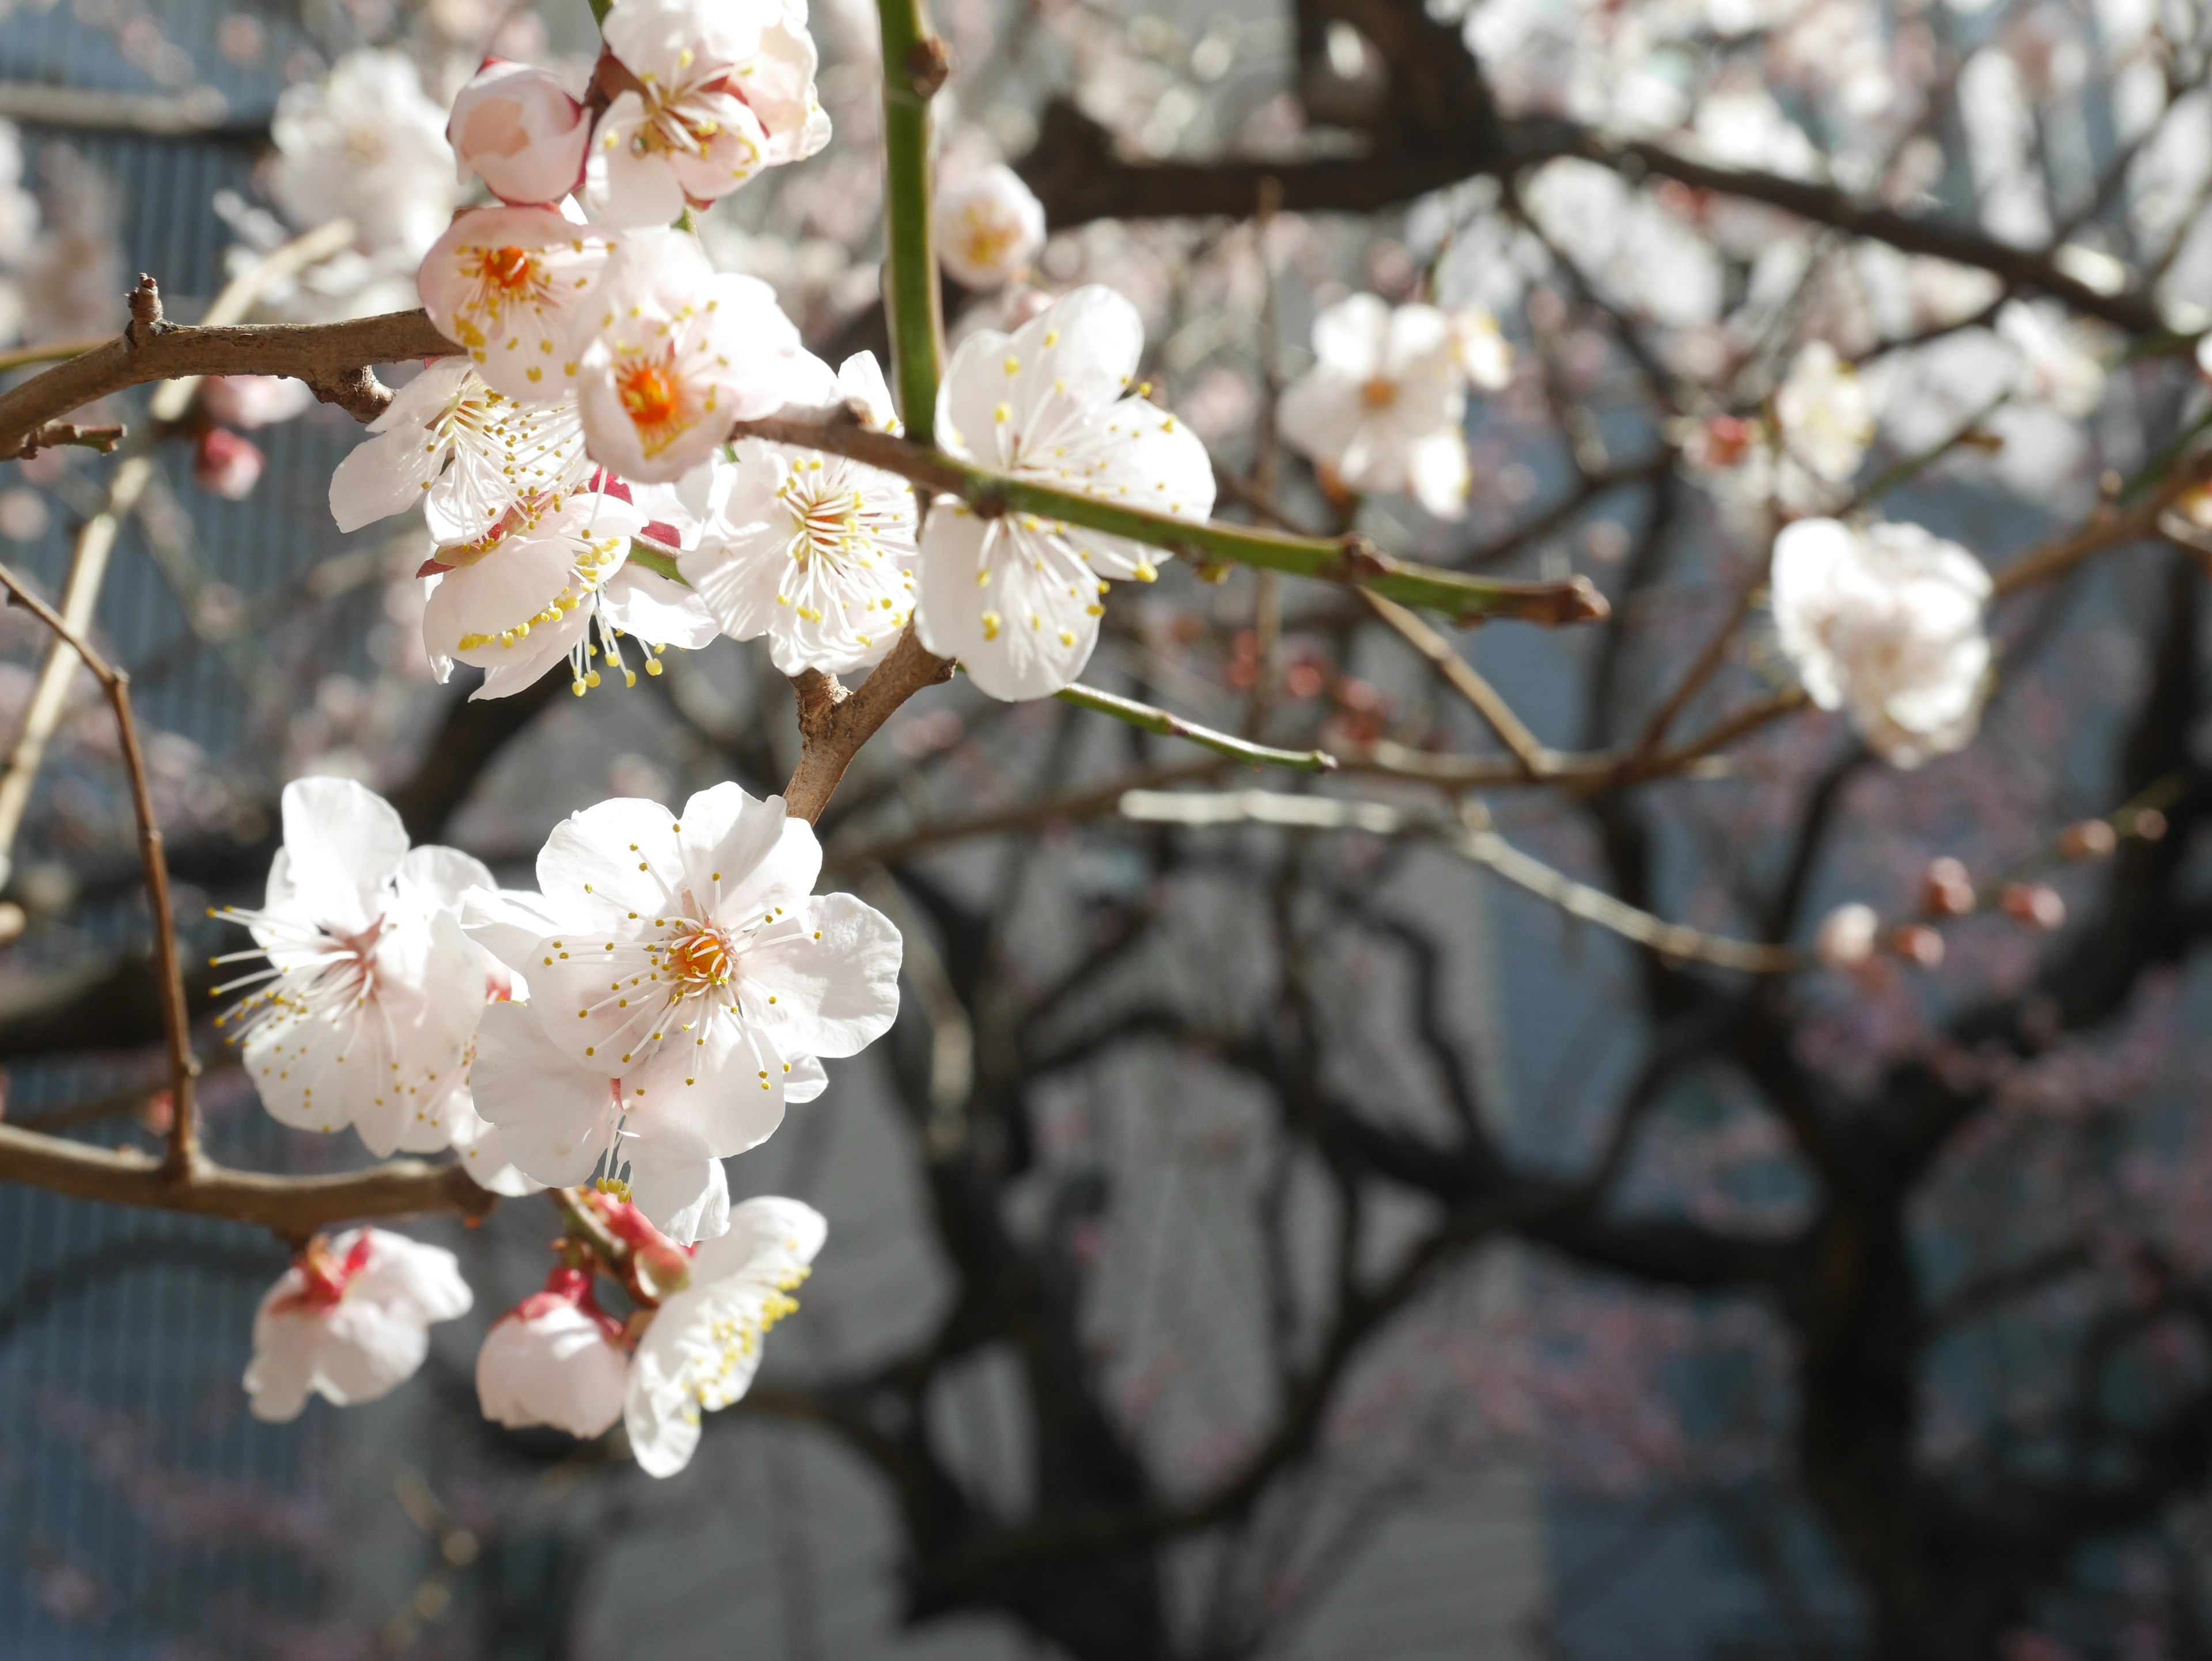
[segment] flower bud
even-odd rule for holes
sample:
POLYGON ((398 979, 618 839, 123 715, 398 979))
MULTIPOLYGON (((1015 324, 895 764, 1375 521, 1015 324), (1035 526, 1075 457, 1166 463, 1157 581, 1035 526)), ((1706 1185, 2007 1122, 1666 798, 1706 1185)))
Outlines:
POLYGON ((250 431, 291 420, 313 406, 315 396, 304 382, 289 377, 252 374, 208 377, 199 389, 202 403, 216 421, 228 427, 250 431))
POLYGON ((622 1328, 593 1303, 589 1276, 562 1266, 553 1270, 543 1291, 530 1297, 494 1324, 480 1352, 476 1375, 481 1408, 487 1419, 514 1429, 544 1424, 586 1440, 604 1433, 621 1415, 628 1378, 628 1360, 619 1346, 622 1328))
POLYGON ((202 434, 196 450, 193 468, 195 481, 204 489, 227 500, 241 501, 252 493, 265 466, 265 459, 256 446, 237 434, 218 426, 202 434))
POLYGON ((1864 964, 1873 954, 1880 922, 1873 908, 1856 902, 1838 906, 1823 920, 1815 939, 1815 953, 1820 962, 1831 968, 1847 968, 1864 964))
POLYGON ((583 107, 544 69, 489 58, 454 100, 447 133, 463 179, 473 172, 501 200, 514 206, 556 203, 581 185, 591 131, 583 107))
POLYGON ((2166 814, 2155 808, 2143 808, 2132 814, 2128 828, 2128 834, 2146 843, 2154 843, 2163 839, 2167 831, 2168 823, 2166 814))
POLYGON ((2054 931, 2063 925, 2067 913, 2063 899, 2055 890, 2046 885, 2014 883, 2007 885, 2001 902, 2005 911, 2017 921, 2045 932, 2054 931))
POLYGON ((1923 909, 1937 916, 1955 917, 1969 915, 1976 909, 1977 900, 1975 887, 1964 864, 1954 858, 1945 856, 1931 861, 1923 876, 1923 909))
POLYGON ((1043 205, 1011 168, 999 164, 939 193, 935 213, 935 228, 940 258, 947 271, 964 286, 979 290, 996 289, 1018 277, 1042 248, 1047 233, 1043 205))
POLYGON ((2058 835, 2057 846, 2062 855, 2071 860, 2100 859, 2109 856, 2117 847, 2118 835, 2113 826, 2103 819, 2089 819, 2067 827, 2058 835))
POLYGON ((1922 924, 1908 924, 1895 929, 1890 936, 1890 947, 1896 955, 1924 970, 1932 970, 1940 967, 1945 959, 1946 946, 1943 935, 1934 928, 1922 924))

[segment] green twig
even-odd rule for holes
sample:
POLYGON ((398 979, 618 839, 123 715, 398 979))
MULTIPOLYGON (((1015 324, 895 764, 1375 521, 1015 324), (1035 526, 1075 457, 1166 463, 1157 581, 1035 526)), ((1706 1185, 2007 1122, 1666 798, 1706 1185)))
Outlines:
POLYGON ((931 216, 931 100, 950 72, 950 61, 943 42, 928 33, 919 0, 879 0, 884 73, 886 258, 883 287, 899 410, 908 433, 924 446, 933 441, 933 419, 941 371, 942 304, 931 216))
POLYGON ((1334 757, 1321 751, 1294 751, 1265 746, 1192 723, 1170 713, 1134 701, 1078 684, 1063 689, 1055 696, 1066 703, 1103 714, 1158 735, 1182 739, 1216 753, 1249 764, 1277 766, 1307 772, 1335 770, 1339 764, 1334 757))

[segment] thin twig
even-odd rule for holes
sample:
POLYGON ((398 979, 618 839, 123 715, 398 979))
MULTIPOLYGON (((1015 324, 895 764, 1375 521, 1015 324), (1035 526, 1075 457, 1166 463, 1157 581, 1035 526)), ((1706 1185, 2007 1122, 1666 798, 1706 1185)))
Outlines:
POLYGON ((1063 689, 1056 696, 1060 701, 1106 715, 1158 735, 1181 739, 1237 761, 1310 772, 1333 771, 1338 765, 1335 757, 1318 750, 1298 751, 1266 746, 1193 723, 1170 713, 1135 701, 1078 684, 1063 689))
POLYGON ((1715 630, 1683 678, 1659 709, 1651 717, 1634 749, 1638 755, 1648 755, 1656 750, 1673 725, 1717 670, 1735 633, 1750 612, 1761 583, 1756 579, 1742 586, 1723 624, 1715 630))
POLYGON ((1532 777, 1548 774, 1557 761, 1556 755, 1540 741, 1492 684, 1443 636, 1414 613, 1376 593, 1362 590, 1362 597, 1372 611, 1427 660, 1480 714, 1532 777))

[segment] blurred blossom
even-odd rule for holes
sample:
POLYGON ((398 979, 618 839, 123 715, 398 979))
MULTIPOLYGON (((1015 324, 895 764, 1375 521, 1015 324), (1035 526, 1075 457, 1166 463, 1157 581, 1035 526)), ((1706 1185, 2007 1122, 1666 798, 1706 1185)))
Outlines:
POLYGON ((1454 359, 1474 389, 1497 392, 1510 382, 1513 349, 1504 338, 1497 321, 1486 307, 1473 305, 1460 307, 1449 314, 1454 359))
POLYGON ((2063 926, 2067 913, 2065 903, 2057 891, 2045 885, 2014 883, 2007 885, 2001 897, 2001 906, 2008 916, 2037 929, 2050 932, 2063 926))
POLYGON ((1771 573, 1772 605, 1781 646, 1797 668, 1809 697, 1822 709, 1845 709, 1862 737, 1893 764, 1908 767, 1965 745, 1977 727, 1990 653, 1982 619, 1991 587, 1986 569, 1967 551, 1908 523, 1878 523, 1861 530, 1830 519, 1792 523, 1775 540, 1771 573))
POLYGON ((465 1314, 473 1300, 452 1252, 380 1229, 362 1227, 331 1238, 317 1235, 263 1299, 253 1324, 253 1356, 243 1379, 255 1418, 283 1422, 299 1416, 310 1394, 319 1394, 337 1405, 354 1405, 379 1398, 413 1375, 428 1354, 428 1326, 465 1314))
POLYGON ((1316 366, 1283 393, 1277 414, 1284 441, 1313 459, 1336 487, 1352 494, 1411 490, 1437 517, 1455 517, 1464 511, 1471 477, 1462 423, 1465 405, 1465 380, 1452 321, 1435 307, 1418 305, 1393 308, 1374 295, 1359 294, 1322 311, 1312 326, 1316 366))
POLYGON ((45 497, 37 490, 21 485, 0 493, 0 534, 17 542, 33 542, 44 536, 52 524, 52 515, 45 497))
POLYGON ((110 176, 68 144, 49 142, 40 150, 40 168, 45 179, 46 228, 31 245, 18 270, 23 335, 33 342, 114 332, 119 297, 129 289, 119 240, 120 203, 110 176))
POLYGON ((2062 415, 2079 420, 2093 413, 2102 401, 2106 373, 2098 360, 2079 344, 2079 326, 2070 326, 2063 310, 2053 302, 2008 301, 2001 309, 1995 322, 1998 335, 2016 348, 2021 357, 2021 389, 2026 397, 2048 405, 2062 415))
POLYGON ((1969 915, 1978 907, 1977 891, 1966 866, 1954 857, 1942 856, 1930 861, 1923 879, 1923 904, 1926 910, 1941 916, 1957 917, 1969 915))
POLYGON ((964 286, 979 290, 994 289, 1022 277, 1045 243, 1046 227, 1043 206, 1012 169, 1001 164, 986 168, 939 192, 933 211, 939 253, 946 270, 964 286))
POLYGON ((1257 392, 1248 377, 1225 367, 1217 365, 1205 371, 1179 401, 1176 408, 1194 431, 1209 443, 1217 444, 1247 435, 1258 410, 1257 392))
POLYGON ((443 230, 457 200, 453 155, 444 136, 446 113, 427 97, 414 64, 398 52, 362 50, 346 54, 320 82, 289 87, 279 98, 271 131, 278 154, 268 176, 271 197, 295 226, 303 230, 343 215, 357 225, 362 252, 373 256, 388 252, 411 266, 443 230))
POLYGON ((1785 443, 1793 457, 1831 484, 1844 483, 1856 473, 1875 431, 1875 409, 1870 392, 1853 368, 1841 361, 1834 347, 1823 340, 1808 341, 1797 353, 1789 375, 1775 395, 1775 409, 1785 443))
POLYGON ((1839 968, 1852 967, 1867 962, 1874 953, 1880 922, 1872 908, 1858 902, 1838 906, 1824 918, 1817 932, 1815 953, 1825 965, 1839 968))
POLYGON ((194 449, 193 477, 201 488, 229 501, 242 501, 252 493, 265 467, 265 459, 258 447, 238 434, 217 426, 202 434, 194 449))
POLYGON ((210 415, 227 426, 250 431, 289 421, 314 407, 315 395, 304 382, 292 378, 264 375, 210 376, 202 382, 199 395, 210 415))

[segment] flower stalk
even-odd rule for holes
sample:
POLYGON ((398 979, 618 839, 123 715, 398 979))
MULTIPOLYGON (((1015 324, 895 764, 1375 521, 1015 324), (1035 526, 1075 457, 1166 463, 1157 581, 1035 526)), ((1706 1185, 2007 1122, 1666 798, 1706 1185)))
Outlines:
POLYGON ((931 102, 950 73, 950 58, 943 42, 929 33, 920 0, 879 0, 884 76, 886 252, 884 291, 898 406, 909 438, 925 447, 933 443, 935 408, 942 368, 942 305, 931 213, 931 102))

